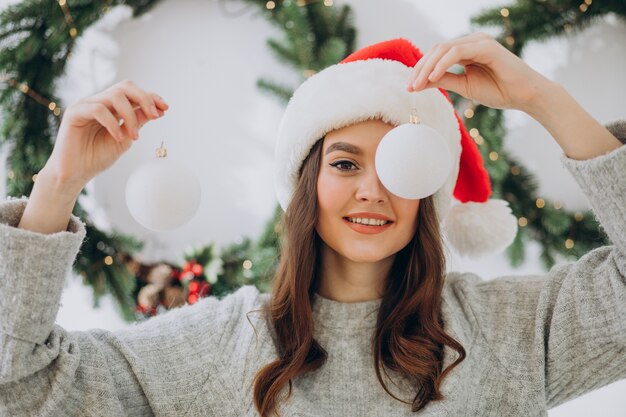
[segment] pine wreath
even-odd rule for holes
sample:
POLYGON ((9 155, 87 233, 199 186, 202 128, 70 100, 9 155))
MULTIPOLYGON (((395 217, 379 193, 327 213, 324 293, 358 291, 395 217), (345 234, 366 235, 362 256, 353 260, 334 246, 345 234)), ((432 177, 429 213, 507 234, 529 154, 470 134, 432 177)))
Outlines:
MULTIPOLYGON (((78 37, 112 8, 123 5, 132 8, 135 19, 148 11, 160 0, 93 1, 89 0, 28 0, 8 7, 0 14, 0 105, 2 111, 0 143, 10 144, 7 178, 7 195, 12 196, 29 195, 38 172, 50 155, 63 112, 54 90, 54 81, 62 75, 78 37)), ((78 203, 73 212, 87 224, 87 235, 73 269, 93 288, 95 305, 104 294, 112 293, 124 319, 130 321, 157 314, 159 310, 194 302, 200 297, 210 295, 222 296, 245 284, 254 284, 264 291, 269 289, 270 279, 277 262, 279 244, 276 229, 280 215, 279 207, 258 241, 247 240, 219 250, 212 245, 185 254, 185 265, 144 265, 133 257, 142 247, 142 242, 131 236, 100 231, 90 220, 86 211, 78 203)), ((554 264, 556 253, 575 259, 591 249, 607 244, 606 238, 590 212, 568 212, 560 204, 537 197, 537 186, 532 174, 502 149, 504 132, 502 111, 474 105, 457 96, 455 102, 474 138, 479 145, 492 180, 494 197, 508 199, 521 227, 515 242, 507 251, 511 262, 515 266, 524 260, 524 242, 532 238, 542 245, 542 259, 547 268, 554 264)), ((350 6, 334 6, 332 0, 314 1, 241 0, 258 9, 261 14, 284 31, 282 39, 268 39, 267 44, 277 58, 297 71, 302 80, 320 70, 339 61, 354 50, 356 35, 350 6)), ((500 42, 519 55, 527 42, 558 35, 582 28, 600 17, 612 12, 623 18, 626 7, 622 2, 608 1, 520 0, 510 7, 488 10, 471 20, 478 25, 495 25, 501 28, 500 42)), ((286 102, 295 88, 261 78, 257 86, 286 102)))

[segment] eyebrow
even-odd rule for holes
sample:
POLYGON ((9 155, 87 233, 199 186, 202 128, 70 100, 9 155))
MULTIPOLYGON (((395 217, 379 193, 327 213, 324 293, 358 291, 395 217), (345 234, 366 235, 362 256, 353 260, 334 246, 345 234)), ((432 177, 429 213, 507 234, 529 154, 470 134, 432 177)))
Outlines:
POLYGON ((344 151, 350 153, 356 154, 357 155, 361 155, 362 153, 362 149, 354 145, 344 142, 336 142, 332 144, 331 144, 326 151, 325 154, 326 155, 334 151, 344 151))

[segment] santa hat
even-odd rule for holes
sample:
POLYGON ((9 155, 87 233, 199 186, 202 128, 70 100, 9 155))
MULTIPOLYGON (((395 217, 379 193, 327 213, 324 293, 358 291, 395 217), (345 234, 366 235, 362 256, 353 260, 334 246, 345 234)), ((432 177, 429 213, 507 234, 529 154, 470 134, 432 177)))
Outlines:
POLYGON ((410 92, 406 89, 412 69, 423 55, 420 50, 405 39, 394 39, 369 46, 354 52, 338 64, 329 67, 310 77, 295 91, 288 104, 280 124, 275 152, 276 160, 275 180, 277 196, 282 208, 287 209, 303 162, 314 144, 328 132, 365 120, 378 119, 397 126, 409 122, 412 109, 416 110, 421 122, 437 131, 446 143, 452 156, 452 169, 444 183, 433 195, 436 210, 447 239, 460 254, 475 257, 502 251, 514 240, 517 230, 517 222, 506 201, 489 199, 491 192, 490 180, 479 151, 454 109, 444 89, 427 89, 420 92, 410 92), (459 202, 452 206, 452 195, 459 202))

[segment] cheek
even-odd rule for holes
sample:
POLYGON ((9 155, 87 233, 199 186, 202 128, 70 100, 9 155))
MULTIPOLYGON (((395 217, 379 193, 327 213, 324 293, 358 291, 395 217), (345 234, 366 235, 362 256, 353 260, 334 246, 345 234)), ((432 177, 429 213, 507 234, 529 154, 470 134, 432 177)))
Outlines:
POLYGON ((410 231, 411 229, 414 233, 417 226, 417 218, 419 210, 419 200, 414 200, 398 199, 394 205, 398 212, 398 216, 405 220, 405 225, 410 231))
POLYGON ((328 211, 339 210, 343 204, 343 200, 348 196, 348 187, 338 179, 324 173, 320 172, 317 183, 317 197, 320 210, 320 215, 324 216, 328 211))

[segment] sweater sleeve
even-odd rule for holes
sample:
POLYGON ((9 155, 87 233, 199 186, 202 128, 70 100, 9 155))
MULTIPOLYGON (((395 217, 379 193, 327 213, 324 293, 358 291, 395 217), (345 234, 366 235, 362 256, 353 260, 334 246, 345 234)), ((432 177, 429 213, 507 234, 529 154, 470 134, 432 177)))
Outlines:
MULTIPOLYGON (((613 244, 592 250, 577 261, 554 266, 545 276, 510 276, 484 281, 471 274, 456 275, 452 281, 467 317, 482 336, 488 350, 506 371, 517 381, 544 391, 547 407, 551 408, 585 393, 626 377, 626 145, 609 153, 587 160, 573 160, 561 155, 561 161, 575 178, 589 200, 595 215, 613 244)), ((624 143, 626 136, 626 123, 616 123, 608 126, 612 133, 624 143)))
MULTIPOLYGON (((59 306, 63 286, 86 233, 84 224, 73 215, 66 231, 48 235, 36 233, 16 228, 25 206, 26 200, 12 200, 0 204, 0 415, 15 416, 123 416, 184 415, 206 382, 214 376, 217 381, 226 370, 219 350, 232 343, 230 335, 258 294, 254 287, 246 286, 220 300, 214 297, 207 297, 194 304, 177 308, 121 331, 113 332, 100 329, 70 332, 54 323, 59 306)), ((221 383, 215 383, 211 393, 221 401, 232 396, 221 383)), ((211 409, 211 398, 206 398, 207 409, 211 409)))

